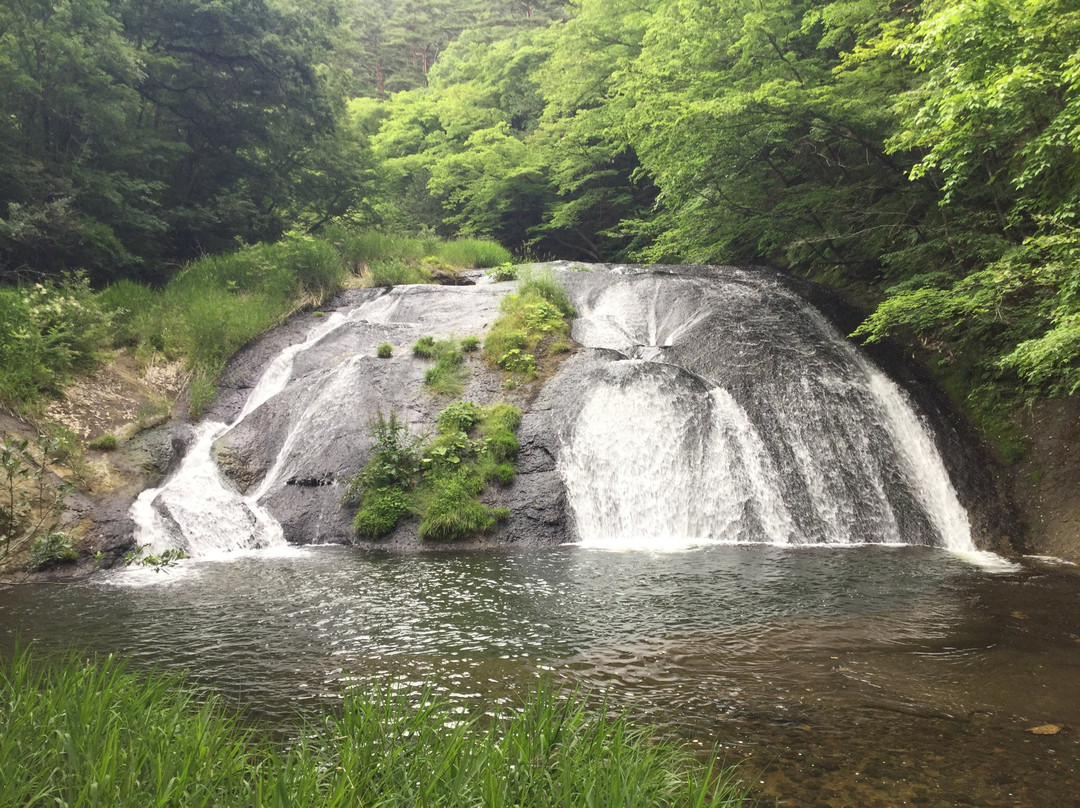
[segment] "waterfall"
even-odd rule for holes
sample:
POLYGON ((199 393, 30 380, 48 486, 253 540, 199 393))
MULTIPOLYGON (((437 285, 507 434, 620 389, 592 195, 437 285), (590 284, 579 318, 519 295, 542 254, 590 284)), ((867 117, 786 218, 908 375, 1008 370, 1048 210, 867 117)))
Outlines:
POLYGON ((239 411, 228 423, 213 418, 199 425, 184 459, 160 487, 143 492, 131 508, 137 543, 154 553, 177 547, 193 558, 233 556, 239 551, 285 547, 287 537, 304 542, 351 539, 348 516, 340 505, 341 489, 335 483, 358 470, 370 446, 368 425, 377 412, 395 409, 416 429, 432 423, 441 404, 422 391, 424 364, 412 359, 405 348, 427 333, 442 338, 480 333, 495 318, 505 288, 479 284, 459 287, 414 286, 350 291, 338 300, 342 310, 310 319, 311 327, 292 344, 263 360, 259 351, 237 360, 244 374, 256 379, 239 411), (394 359, 378 359, 376 348, 385 341, 397 346, 394 359), (218 462, 227 455, 235 479, 226 479, 218 462))
POLYGON ((278 472, 293 444, 288 439, 271 471, 251 495, 243 495, 223 477, 215 458, 214 446, 218 440, 242 423, 261 406, 281 393, 291 379, 295 360, 355 318, 358 308, 348 316, 336 312, 317 323, 302 342, 287 347, 271 360, 250 393, 236 418, 229 424, 207 421, 197 426, 195 438, 180 465, 161 487, 149 489, 141 493, 131 508, 136 544, 156 553, 169 548, 180 548, 190 557, 204 558, 237 551, 283 547, 286 543, 281 526, 258 501, 277 480, 278 472))
POLYGON ((563 444, 559 465, 582 544, 610 547, 679 547, 708 542, 843 545, 873 543, 933 545, 960 552, 974 550, 968 520, 924 420, 917 414, 908 396, 840 336, 817 311, 768 275, 727 268, 662 272, 618 267, 608 272, 565 274, 580 312, 573 336, 583 345, 622 357, 595 370, 563 444))
MULTIPOLYGON (((529 490, 552 499, 555 525, 566 499, 582 543, 612 547, 678 548, 703 543, 755 542, 788 545, 920 544, 964 552, 974 550, 969 524, 932 437, 908 396, 830 326, 821 314, 767 273, 729 268, 598 268, 586 272, 557 267, 579 314, 572 335, 587 350, 569 362, 547 389, 555 391, 535 417, 547 425, 533 440, 532 472, 557 459, 533 489, 519 477, 507 529, 529 530, 529 490)), ((446 403, 423 393, 424 364, 399 350, 427 333, 448 337, 481 333, 495 318, 507 284, 467 287, 413 286, 351 294, 342 311, 317 319, 295 343, 245 371, 257 379, 234 418, 203 422, 180 465, 161 486, 142 493, 131 509, 138 543, 155 552, 176 547, 197 558, 286 545, 286 534, 296 542, 348 541, 352 536, 336 482, 355 472, 371 449, 367 425, 377 412, 394 408, 420 433, 446 403), (388 340, 399 349, 389 361, 375 358, 376 346, 388 340), (218 464, 228 457, 232 479, 225 478, 218 464)), ((499 378, 475 365, 479 395, 500 398, 499 378)))

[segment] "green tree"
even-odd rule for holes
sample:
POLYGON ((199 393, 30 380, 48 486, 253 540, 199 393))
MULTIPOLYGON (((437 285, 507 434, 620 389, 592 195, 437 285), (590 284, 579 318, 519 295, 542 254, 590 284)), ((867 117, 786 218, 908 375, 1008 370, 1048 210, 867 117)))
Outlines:
POLYGON ((0 6, 0 110, 0 280, 83 265, 94 269, 131 267, 138 261, 125 242, 155 238, 165 227, 158 214, 155 183, 143 175, 130 156, 144 150, 130 128, 138 113, 140 100, 134 88, 142 70, 135 48, 125 39, 122 27, 105 0, 19 0, 0 6))
POLYGON ((991 392, 1019 383, 1029 392, 1072 393, 1080 388, 1080 238, 1076 219, 1080 204, 1080 156, 1077 145, 1080 125, 1080 12, 1073 3, 1050 0, 966 0, 929 5, 926 18, 884 47, 909 59, 924 79, 897 103, 902 125, 889 142, 892 151, 913 150, 919 157, 910 174, 939 186, 944 241, 949 249, 942 273, 912 277, 898 287, 859 332, 873 339, 904 328, 944 343, 948 357, 966 368, 972 387, 992 381, 991 392))

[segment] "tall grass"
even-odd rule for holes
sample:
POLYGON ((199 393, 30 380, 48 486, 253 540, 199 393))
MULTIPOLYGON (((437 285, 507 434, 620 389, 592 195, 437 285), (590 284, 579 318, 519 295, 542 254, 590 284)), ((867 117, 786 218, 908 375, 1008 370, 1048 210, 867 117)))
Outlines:
POLYGON ((570 302, 564 287, 553 272, 549 271, 540 272, 532 271, 525 271, 519 276, 521 281, 517 292, 523 296, 534 295, 543 299, 556 307, 565 318, 572 318, 576 316, 576 310, 570 302))
POLYGON ((160 290, 122 279, 95 295, 81 278, 32 286, 0 288, 0 404, 13 409, 27 409, 61 390, 73 374, 92 365, 99 350, 109 344, 136 347, 142 354, 161 352, 171 359, 184 358, 193 377, 192 410, 196 415, 212 397, 221 368, 238 349, 302 308, 320 303, 341 288, 350 273, 366 266, 373 284, 383 286, 432 282, 432 269, 451 276, 456 269, 488 266, 509 260, 509 253, 496 243, 474 240, 443 242, 435 238, 413 238, 333 226, 321 237, 291 237, 276 243, 245 246, 231 253, 203 257, 188 264, 160 290))
POLYGON ((472 239, 460 239, 440 244, 435 254, 438 258, 455 267, 474 268, 489 268, 499 266, 512 260, 512 256, 510 252, 495 242, 472 239))
POLYGON ((353 229, 343 225, 332 225, 323 230, 323 237, 336 248, 348 265, 352 267, 378 260, 382 261, 393 260, 418 262, 425 256, 431 254, 436 250, 439 240, 435 238, 417 238, 366 230, 353 229))
POLYGON ((404 695, 348 696, 341 711, 299 729, 298 737, 284 746, 255 735, 225 711, 215 698, 201 703, 173 677, 135 676, 113 657, 88 665, 74 658, 52 666, 39 663, 23 653, 0 667, 0 804, 87 806, 325 806, 476 806, 503 807, 646 806, 728 807, 743 805, 746 792, 730 769, 696 761, 685 749, 602 709, 591 713, 582 702, 539 688, 514 715, 498 720, 462 717, 449 705, 426 694, 417 702, 404 695))
POLYGON ((372 285, 378 287, 387 287, 400 285, 423 284, 431 283, 432 275, 427 269, 419 265, 408 264, 401 260, 379 260, 371 262, 368 268, 370 273, 372 285))

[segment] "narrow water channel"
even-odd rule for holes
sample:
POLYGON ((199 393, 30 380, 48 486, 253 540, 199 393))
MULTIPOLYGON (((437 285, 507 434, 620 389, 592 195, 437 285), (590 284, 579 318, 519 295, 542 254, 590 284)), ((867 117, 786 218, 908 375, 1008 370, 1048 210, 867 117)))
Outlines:
POLYGON ((287 729, 301 715, 334 706, 347 688, 398 687, 418 694, 428 684, 468 711, 512 704, 542 676, 576 687, 707 749, 717 743, 774 804, 806 806, 1067 806, 1080 794, 1080 615, 1080 574, 1073 568, 1031 561, 1015 569, 988 570, 942 550, 921 547, 791 548, 757 545, 713 545, 673 553, 617 552, 569 546, 525 554, 457 553, 405 555, 316 546, 224 562, 188 562, 168 572, 126 571, 72 584, 0 589, 0 637, 5 655, 20 641, 45 649, 124 654, 140 669, 185 670, 193 683, 245 707, 252 716, 287 729), (1055 736, 1029 732, 1048 723, 1062 728, 1055 736))

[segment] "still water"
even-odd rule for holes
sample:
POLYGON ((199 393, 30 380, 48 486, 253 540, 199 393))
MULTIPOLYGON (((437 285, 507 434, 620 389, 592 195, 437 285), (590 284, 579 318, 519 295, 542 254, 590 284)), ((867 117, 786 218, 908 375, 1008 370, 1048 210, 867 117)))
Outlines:
POLYGON ((313 547, 217 562, 185 562, 168 571, 104 573, 87 582, 0 588, 0 642, 6 655, 20 638, 41 648, 123 653, 138 668, 186 671, 194 684, 225 696, 257 718, 287 727, 299 715, 336 702, 349 687, 391 686, 418 692, 430 685, 468 711, 512 704, 542 676, 575 687, 706 749, 717 743, 728 761, 739 761, 769 805, 828 806, 1076 806, 1080 793, 1080 575, 1075 568, 1032 561, 1011 570, 990 571, 943 551, 921 547, 786 548, 758 545, 713 545, 672 553, 618 552, 571 547, 528 553, 383 554, 339 547, 313 547), (1061 728, 1055 735, 1032 734, 1031 729, 1049 723, 1061 728))

